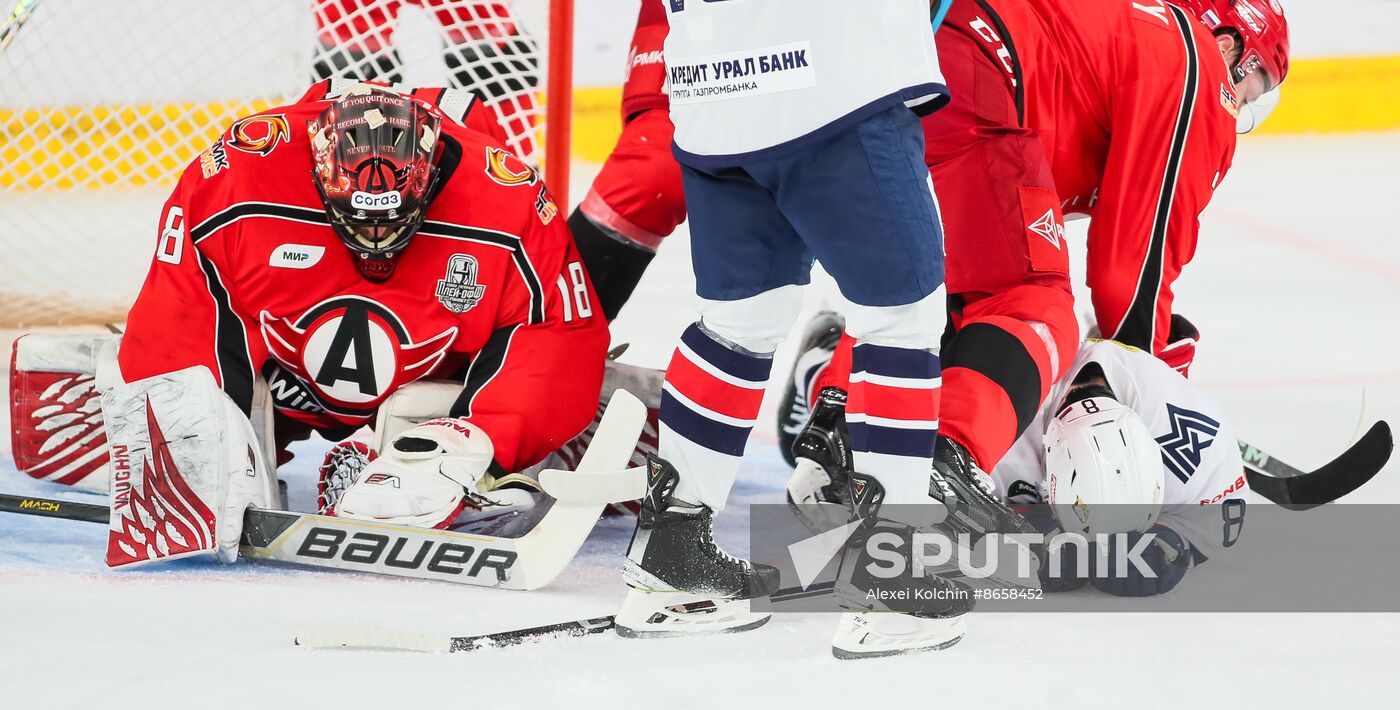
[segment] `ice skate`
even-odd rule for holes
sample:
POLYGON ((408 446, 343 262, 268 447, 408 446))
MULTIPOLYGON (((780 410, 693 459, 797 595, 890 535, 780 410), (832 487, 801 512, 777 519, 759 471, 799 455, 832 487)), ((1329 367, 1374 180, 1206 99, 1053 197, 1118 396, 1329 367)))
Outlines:
POLYGON ((829 363, 845 326, 845 320, 840 314, 830 311, 823 311, 816 314, 806 327, 798 351, 798 356, 788 377, 783 397, 778 408, 778 442, 780 452, 789 465, 797 465, 794 445, 808 423, 813 406, 808 397, 813 379, 817 373, 829 363))
MULTIPOLYGON (((1038 530, 994 495, 991 477, 977 466, 967 449, 954 440, 940 435, 937 442, 929 493, 930 497, 947 508, 947 515, 943 522, 933 527, 958 542, 958 556, 979 555, 980 545, 988 533, 1037 535, 1038 530)), ((1017 586, 1028 587, 1039 586, 1035 572, 1039 567, 1039 545, 1030 550, 1029 576, 1016 575, 1015 554, 999 554, 997 569, 991 574, 996 580, 1017 586)))
POLYGON ((653 455, 648 462, 648 488, 623 570, 624 579, 631 588, 617 617, 617 632, 624 637, 637 637, 744 631, 762 626, 772 615, 768 612, 754 612, 749 609, 749 600, 768 596, 778 588, 779 574, 775 568, 735 558, 718 547, 713 539, 713 511, 705 505, 691 505, 672 498, 679 476, 673 465, 653 455))
POLYGON ((878 579, 869 570, 870 556, 866 548, 867 539, 877 534, 890 532, 907 539, 913 532, 907 524, 879 517, 885 490, 874 478, 856 473, 851 478, 853 516, 862 523, 847 541, 839 567, 834 591, 838 604, 849 611, 842 614, 832 644, 833 656, 842 659, 857 659, 936 650, 949 647, 961 639, 965 629, 964 616, 976 606, 971 591, 961 583, 931 574, 890 580, 878 579))
POLYGON ((966 629, 965 617, 939 618, 924 618, 903 614, 868 612, 854 613, 842 613, 832 645, 833 657, 844 660, 862 659, 934 651, 950 647, 961 641, 966 629))
POLYGON ((826 387, 820 394, 806 425, 792 445, 795 467, 786 487, 786 495, 789 505, 798 519, 814 533, 819 533, 845 523, 850 516, 850 476, 852 468, 851 452, 844 417, 846 394, 836 387, 826 387))

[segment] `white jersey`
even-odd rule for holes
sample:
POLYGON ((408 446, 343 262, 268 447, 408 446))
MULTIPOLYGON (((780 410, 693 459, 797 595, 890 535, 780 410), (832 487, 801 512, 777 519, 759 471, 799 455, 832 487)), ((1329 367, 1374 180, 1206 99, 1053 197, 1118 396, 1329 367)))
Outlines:
POLYGON ((1162 449, 1164 472, 1163 511, 1159 522, 1179 532, 1203 555, 1210 558, 1231 544, 1240 526, 1226 524, 1243 516, 1239 506, 1221 504, 1228 500, 1244 501, 1247 485, 1237 441, 1217 402, 1153 355, 1113 341, 1091 340, 1082 345, 1066 377, 1054 385, 1032 423, 992 472, 999 494, 1012 503, 1042 503, 1045 466, 1044 433, 1075 376, 1088 362, 1098 363, 1117 399, 1138 413, 1162 449))
POLYGON ((682 162, 701 167, 717 167, 770 156, 777 149, 795 148, 804 137, 820 139, 875 113, 898 105, 936 107, 947 101, 947 91, 939 71, 928 0, 870 0, 860 3, 838 0, 667 0, 670 29, 665 45, 671 117, 675 125, 675 144, 682 162))

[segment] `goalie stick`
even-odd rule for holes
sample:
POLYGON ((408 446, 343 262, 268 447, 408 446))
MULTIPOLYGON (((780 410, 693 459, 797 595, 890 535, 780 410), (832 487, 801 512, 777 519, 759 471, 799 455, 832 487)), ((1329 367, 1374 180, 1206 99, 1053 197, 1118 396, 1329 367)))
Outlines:
MULTIPOLYGON (((645 492, 645 475, 641 468, 626 468, 647 416, 646 407, 632 394, 620 389, 611 397, 594 437, 575 471, 544 470, 539 476, 543 489, 557 500, 528 533, 512 539, 281 511, 250 509, 245 511, 241 554, 248 558, 517 590, 537 589, 551 582, 573 559, 608 503, 635 500, 645 492)), ((0 511, 106 523, 111 512, 107 506, 0 494, 0 511)))
POLYGON ((1394 446, 1392 432, 1387 422, 1378 421, 1344 452, 1326 464, 1312 471, 1300 470, 1243 441, 1239 445, 1250 488, 1272 501, 1290 510, 1305 510, 1331 502, 1354 491, 1377 475, 1389 460, 1394 446))

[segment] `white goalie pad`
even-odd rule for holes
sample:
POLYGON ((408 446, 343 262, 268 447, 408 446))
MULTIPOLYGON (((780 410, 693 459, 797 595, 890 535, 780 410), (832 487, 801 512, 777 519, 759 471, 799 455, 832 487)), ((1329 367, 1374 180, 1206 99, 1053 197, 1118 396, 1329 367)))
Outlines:
POLYGON ((111 510, 107 564, 114 567, 208 553, 227 563, 236 559, 245 508, 270 508, 277 499, 275 480, 257 443, 252 423, 220 388, 207 368, 199 366, 114 387, 102 394, 102 411, 111 452, 111 510))
POLYGON ((91 491, 106 492, 108 487, 106 439, 102 427, 98 374, 101 369, 104 379, 120 380, 115 360, 121 336, 109 334, 28 334, 14 341, 10 373, 12 450, 17 468, 34 478, 91 491))
MULTIPOLYGON (((101 333, 53 334, 44 333, 23 335, 14 342, 10 373, 12 449, 17 468, 34 478, 94 492, 109 492, 109 452, 101 414, 101 392, 123 382, 117 361, 121 335, 101 333)), ((274 461, 273 412, 267 385, 256 377, 253 396, 253 424, 261 450, 268 461, 274 461)))

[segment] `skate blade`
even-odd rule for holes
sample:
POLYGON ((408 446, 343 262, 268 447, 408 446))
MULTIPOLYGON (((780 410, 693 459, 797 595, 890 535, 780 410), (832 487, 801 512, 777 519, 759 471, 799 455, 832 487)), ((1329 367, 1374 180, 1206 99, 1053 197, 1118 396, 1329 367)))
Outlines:
POLYGON ((853 660, 889 657, 903 655, 910 655, 947 649, 962 641, 963 635, 961 634, 951 639, 934 645, 914 648, 863 652, 854 652, 834 646, 832 648, 833 657, 842 660, 853 660))
POLYGON ((771 615, 762 617, 750 623, 739 626, 718 628, 707 630, 657 630, 632 628, 618 624, 613 628, 619 637, 633 639, 670 638, 739 633, 757 629, 767 624, 771 619, 771 615))
POLYGON ((634 588, 630 591, 615 619, 615 632, 623 638, 659 638, 703 635, 749 631, 764 626, 771 618, 771 612, 750 612, 750 600, 714 599, 684 592, 657 592, 634 588))
POLYGON ((922 653, 946 649, 958 643, 966 633, 965 615, 948 619, 928 619, 896 614, 867 613, 851 614, 843 614, 832 642, 832 654, 837 659, 850 660, 922 653))

